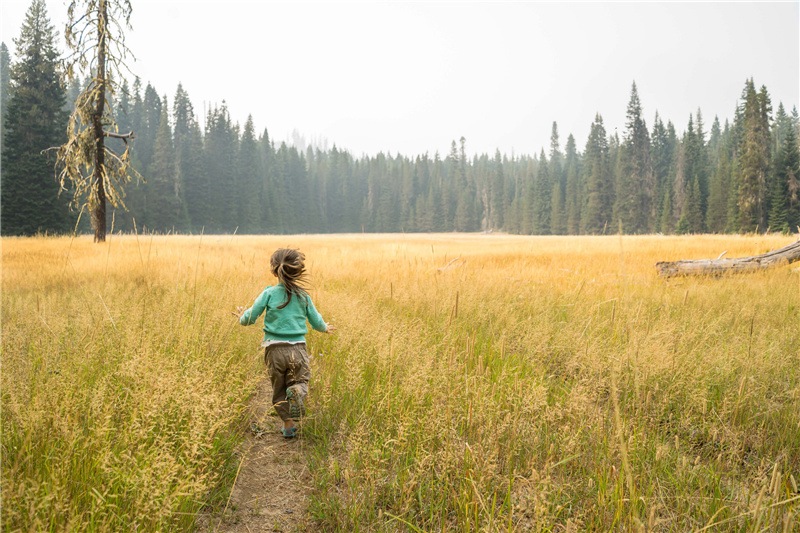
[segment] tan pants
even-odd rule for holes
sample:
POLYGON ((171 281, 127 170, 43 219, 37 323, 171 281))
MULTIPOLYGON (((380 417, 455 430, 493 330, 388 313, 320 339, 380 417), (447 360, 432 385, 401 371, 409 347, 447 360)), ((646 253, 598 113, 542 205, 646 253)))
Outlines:
MULTIPOLYGON (((299 391, 299 398, 303 401, 308 393, 308 385, 311 375, 305 342, 300 344, 273 344, 266 347, 264 356, 273 390, 272 400, 273 406, 282 420, 292 420, 289 414, 289 405, 286 399, 286 388, 295 385, 295 389, 299 391)), ((303 408, 303 416, 305 413, 305 408, 303 408)))

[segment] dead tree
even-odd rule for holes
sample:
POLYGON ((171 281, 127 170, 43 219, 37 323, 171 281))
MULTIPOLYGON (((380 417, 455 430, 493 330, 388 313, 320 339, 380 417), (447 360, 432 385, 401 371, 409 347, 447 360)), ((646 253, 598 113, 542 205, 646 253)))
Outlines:
POLYGON ((72 51, 65 61, 67 78, 71 79, 76 69, 92 74, 88 84, 78 97, 69 120, 66 143, 58 148, 58 162, 62 167, 59 178, 62 189, 74 188, 73 205, 80 208, 87 207, 91 213, 95 242, 104 242, 106 237, 106 201, 115 207, 124 207, 124 185, 130 181, 131 176, 142 177, 131 165, 128 141, 134 138, 133 133, 120 133, 108 98, 123 90, 124 71, 129 71, 125 61, 130 52, 125 43, 123 26, 130 28, 131 0, 72 0, 68 9, 68 23, 65 29, 65 37, 68 48, 72 51), (105 137, 121 139, 126 150, 119 155, 106 144, 105 137))
POLYGON ((763 270, 775 266, 800 261, 800 239, 798 241, 782 248, 760 255, 748 257, 723 259, 724 252, 716 259, 690 260, 683 260, 671 262, 659 262, 654 265, 661 276, 668 277, 684 275, 717 275, 725 273, 743 273, 763 270))

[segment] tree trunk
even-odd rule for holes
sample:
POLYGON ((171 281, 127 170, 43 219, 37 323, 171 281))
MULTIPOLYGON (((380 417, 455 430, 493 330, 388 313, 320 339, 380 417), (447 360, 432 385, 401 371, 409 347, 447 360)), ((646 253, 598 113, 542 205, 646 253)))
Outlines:
POLYGON ((684 260, 672 262, 658 262, 655 266, 661 276, 667 277, 683 275, 717 275, 728 272, 735 273, 751 272, 765 269, 782 264, 788 264, 800 260, 800 239, 798 241, 782 248, 760 255, 748 257, 724 259, 684 260))
POLYGON ((105 0, 99 0, 98 31, 99 37, 97 71, 97 101, 93 121, 95 140, 95 157, 93 175, 96 191, 96 204, 93 215, 94 232, 94 242, 105 242, 106 234, 106 195, 104 186, 105 160, 104 134, 102 120, 104 113, 106 85, 106 43, 107 21, 106 4, 105 0))

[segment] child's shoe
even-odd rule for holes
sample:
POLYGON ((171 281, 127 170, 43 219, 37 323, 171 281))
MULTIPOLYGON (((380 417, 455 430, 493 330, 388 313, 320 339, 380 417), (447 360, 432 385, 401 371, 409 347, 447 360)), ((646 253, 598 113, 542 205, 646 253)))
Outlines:
POLYGON ((286 398, 289 404, 289 412, 290 418, 297 420, 301 418, 304 406, 303 403, 299 388, 295 385, 294 385, 287 388, 286 394, 286 398))
POLYGON ((281 432, 284 437, 284 438, 289 439, 294 438, 296 435, 297 428, 295 425, 294 427, 288 428, 283 428, 282 427, 281 432))

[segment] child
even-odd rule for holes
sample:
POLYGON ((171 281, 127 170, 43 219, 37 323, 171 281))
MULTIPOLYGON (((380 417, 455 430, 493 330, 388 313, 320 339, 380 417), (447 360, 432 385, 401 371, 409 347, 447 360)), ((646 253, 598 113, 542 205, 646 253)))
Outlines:
POLYGON ((267 288, 258 296, 250 310, 239 307, 234 315, 238 316, 240 324, 245 326, 254 324, 261 313, 265 311, 264 332, 265 362, 267 366, 273 390, 272 403, 283 422, 282 434, 286 438, 294 438, 296 431, 295 422, 305 414, 304 400, 308 392, 308 383, 311 376, 305 341, 307 332, 306 319, 316 331, 331 333, 335 328, 326 324, 314 306, 306 289, 307 275, 304 264, 305 254, 293 249, 278 249, 272 256, 270 262, 271 272, 278 280, 278 284, 267 288))

